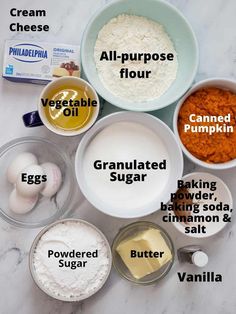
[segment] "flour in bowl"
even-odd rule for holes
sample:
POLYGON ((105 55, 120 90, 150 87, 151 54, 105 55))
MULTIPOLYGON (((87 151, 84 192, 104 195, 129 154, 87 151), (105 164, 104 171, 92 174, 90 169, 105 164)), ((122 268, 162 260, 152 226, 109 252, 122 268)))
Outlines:
POLYGON ((94 56, 99 78, 107 89, 116 96, 127 100, 141 102, 153 100, 158 98, 165 93, 176 79, 178 67, 177 53, 169 36, 162 25, 152 20, 139 16, 123 14, 110 20, 100 31, 94 49, 94 56))
POLYGON ((88 146, 84 155, 83 168, 86 175, 86 184, 100 203, 105 203, 107 207, 113 208, 117 216, 124 216, 129 213, 137 212, 138 208, 144 207, 155 201, 162 193, 168 183, 170 172, 170 158, 165 144, 161 138, 154 131, 139 123, 126 121, 114 123, 106 127, 102 130, 93 138, 88 146))
POLYGON ((107 278, 110 270, 110 250, 107 242, 104 237, 94 226, 82 221, 71 220, 57 223, 44 233, 39 240, 34 251, 33 258, 33 268, 38 282, 43 286, 45 291, 56 298, 62 298, 69 301, 85 299, 100 289, 107 278))

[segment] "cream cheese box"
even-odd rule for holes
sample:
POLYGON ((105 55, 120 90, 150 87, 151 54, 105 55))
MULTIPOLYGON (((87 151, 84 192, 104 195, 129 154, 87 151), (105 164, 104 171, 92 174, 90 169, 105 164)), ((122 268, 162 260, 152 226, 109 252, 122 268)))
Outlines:
POLYGON ((68 76, 73 76, 80 77, 80 47, 75 45, 58 44, 50 43, 13 40, 6 40, 4 49, 3 72, 2 76, 8 80, 16 82, 22 82, 40 84, 46 84, 57 77, 68 76))

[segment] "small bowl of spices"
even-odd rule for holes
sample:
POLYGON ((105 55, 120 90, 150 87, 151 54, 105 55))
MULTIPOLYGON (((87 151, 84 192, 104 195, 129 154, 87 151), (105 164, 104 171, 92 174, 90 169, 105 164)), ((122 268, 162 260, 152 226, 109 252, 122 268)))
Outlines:
POLYGON ((174 131, 184 153, 190 160, 199 165, 211 169, 224 169, 236 167, 236 81, 228 79, 220 79, 216 78, 202 81, 193 86, 179 102, 176 108, 173 121, 173 125, 174 131))
POLYGON ((231 193, 226 184, 219 178, 209 173, 201 172, 196 172, 185 175, 182 179, 178 181, 178 190, 171 197, 171 201, 168 205, 168 211, 166 221, 172 222, 179 231, 187 236, 194 238, 206 238, 214 235, 218 233, 230 222, 233 209, 233 201, 231 193))

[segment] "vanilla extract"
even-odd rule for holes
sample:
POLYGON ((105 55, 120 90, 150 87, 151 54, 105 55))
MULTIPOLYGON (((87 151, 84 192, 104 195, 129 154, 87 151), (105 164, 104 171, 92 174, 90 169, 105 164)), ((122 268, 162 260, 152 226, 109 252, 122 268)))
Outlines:
POLYGON ((205 250, 200 247, 202 246, 196 245, 187 245, 189 246, 185 246, 178 249, 177 252, 178 259, 180 263, 187 263, 192 264, 198 267, 205 267, 208 263, 208 256, 205 251, 205 250))

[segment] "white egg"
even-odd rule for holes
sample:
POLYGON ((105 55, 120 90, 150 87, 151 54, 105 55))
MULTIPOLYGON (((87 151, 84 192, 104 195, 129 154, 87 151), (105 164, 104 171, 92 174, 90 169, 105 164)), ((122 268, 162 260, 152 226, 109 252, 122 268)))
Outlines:
POLYGON ((25 214, 32 210, 36 204, 38 200, 38 195, 34 196, 30 198, 26 198, 21 195, 14 189, 10 195, 9 200, 9 209, 14 212, 18 214, 25 214))
POLYGON ((41 192, 42 195, 46 197, 51 197, 56 194, 60 187, 62 182, 62 176, 60 168, 55 164, 53 163, 48 162, 41 165, 42 168, 47 177, 47 181, 46 181, 44 189, 41 192))
POLYGON ((18 174, 18 176, 16 184, 16 189, 18 193, 25 197, 31 197, 36 195, 44 188, 46 180, 46 176, 44 172, 42 167, 38 165, 32 165, 27 167, 22 171, 18 174))
POLYGON ((38 164, 38 160, 37 160, 36 156, 31 153, 27 152, 19 154, 13 161, 12 161, 8 167, 7 172, 7 178, 9 182, 13 184, 16 183, 18 175, 22 170, 28 166, 35 164, 38 164))

